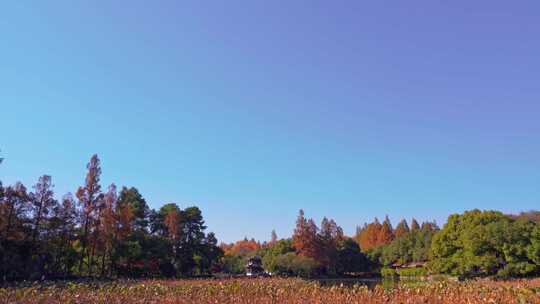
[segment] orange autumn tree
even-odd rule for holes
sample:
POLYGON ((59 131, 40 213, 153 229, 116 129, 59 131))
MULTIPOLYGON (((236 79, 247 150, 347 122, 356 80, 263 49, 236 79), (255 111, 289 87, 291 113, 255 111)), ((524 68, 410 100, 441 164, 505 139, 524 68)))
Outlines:
POLYGON ((394 234, 396 238, 398 238, 408 233, 410 230, 406 220, 404 219, 402 219, 398 224, 395 229, 394 234))
POLYGON ((322 252, 323 252, 320 240, 317 233, 318 229, 315 223, 312 219, 307 220, 304 216, 303 210, 300 210, 296 223, 296 227, 294 231, 293 238, 293 245, 298 255, 311 258, 317 261, 320 261, 322 252))
POLYGON ((368 224, 364 224, 363 228, 357 228, 357 233, 355 237, 361 248, 364 252, 372 249, 379 246, 389 244, 395 237, 393 229, 390 221, 387 215, 382 225, 376 217, 373 222, 368 224))
POLYGON ((76 193, 81 209, 81 253, 79 257, 79 274, 83 273, 84 266, 86 265, 87 275, 91 276, 96 243, 99 238, 98 227, 103 194, 101 192, 100 180, 101 170, 100 161, 97 155, 94 154, 87 165, 87 172, 84 185, 79 187, 76 193))
POLYGON ((118 240, 118 220, 116 212, 117 195, 116 186, 112 183, 108 189, 107 193, 103 195, 102 210, 100 213, 99 227, 100 233, 99 232, 101 251, 102 252, 101 259, 101 276, 105 276, 107 269, 106 261, 109 259, 109 276, 114 266, 113 249, 118 240))
POLYGON ((385 219, 382 224, 378 234, 377 241, 377 246, 389 244, 394 238, 394 235, 392 225, 387 215, 385 219))
POLYGON ((338 255, 338 246, 344 242, 345 238, 342 228, 336 224, 336 222, 332 219, 328 219, 324 217, 321 223, 321 228, 319 233, 320 249, 319 256, 321 265, 325 267, 331 273, 335 274, 337 265, 338 255))
POLYGON ((261 244, 253 239, 253 238, 248 240, 246 236, 243 240, 240 240, 234 243, 228 244, 221 244, 220 246, 226 255, 245 255, 258 250, 261 248, 261 244))
POLYGON ((365 224, 363 228, 361 229, 356 237, 360 246, 363 251, 367 251, 378 246, 379 235, 380 229, 381 231, 382 226, 376 217, 373 222, 368 224, 365 224))
POLYGON ((166 227, 167 227, 167 235, 169 239, 173 242, 173 244, 178 240, 180 239, 182 233, 181 220, 181 215, 178 209, 176 208, 172 208, 172 210, 171 210, 166 214, 164 222, 166 227))

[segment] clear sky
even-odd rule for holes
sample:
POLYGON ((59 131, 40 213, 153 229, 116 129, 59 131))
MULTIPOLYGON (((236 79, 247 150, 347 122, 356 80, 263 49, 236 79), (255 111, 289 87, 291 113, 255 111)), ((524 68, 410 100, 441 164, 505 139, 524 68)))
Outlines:
POLYGON ((476 208, 514 212, 540 207, 540 1, 532 1, 166 1, 11 1, 0 3, 0 148, 6 160, 0 167, 0 179, 8 184, 20 180, 29 186, 42 174, 51 174, 59 196, 83 184, 86 163, 94 152, 102 159, 103 184, 136 186, 154 208, 173 201, 184 207, 195 204, 201 208, 208 225, 222 241, 232 241, 246 236, 266 240, 274 227, 280 237, 290 236, 299 208, 318 221, 325 215, 333 218, 351 235, 356 226, 375 217, 433 219, 443 223, 448 214, 476 208))

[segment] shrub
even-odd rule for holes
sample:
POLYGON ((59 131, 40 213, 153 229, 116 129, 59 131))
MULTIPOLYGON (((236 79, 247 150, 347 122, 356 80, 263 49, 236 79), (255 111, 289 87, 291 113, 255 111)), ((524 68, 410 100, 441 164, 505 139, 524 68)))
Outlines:
POLYGON ((276 274, 281 275, 294 276, 307 277, 311 277, 315 275, 319 265, 316 261, 310 258, 296 255, 295 253, 290 252, 276 257, 275 262, 275 270, 276 274))
POLYGON ((380 272, 382 277, 393 277, 398 275, 395 269, 389 268, 382 268, 380 272))
POLYGON ((428 273, 427 269, 423 267, 418 267, 420 268, 406 268, 400 269, 397 271, 400 277, 417 277, 426 276, 428 273))

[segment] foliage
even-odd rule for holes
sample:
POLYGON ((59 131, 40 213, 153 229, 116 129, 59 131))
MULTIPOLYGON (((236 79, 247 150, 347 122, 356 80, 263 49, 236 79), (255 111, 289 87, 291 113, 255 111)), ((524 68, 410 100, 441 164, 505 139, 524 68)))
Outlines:
POLYGON ((397 270, 397 274, 401 277, 418 277, 425 276, 428 274, 428 270, 424 267, 418 267, 414 268, 401 268, 397 270))
POLYGON ((370 262, 365 254, 361 252, 360 248, 356 242, 352 239, 348 238, 339 244, 337 248, 337 274, 353 273, 366 272, 371 268, 370 262))
POLYGON ((278 241, 274 244, 269 247, 269 248, 259 251, 259 254, 262 258, 263 266, 266 270, 274 273, 277 272, 277 266, 278 258, 282 255, 290 253, 294 253, 295 250, 292 246, 292 239, 283 239, 278 241))
POLYGON ((382 265, 403 264, 413 262, 420 262, 427 261, 431 244, 432 237, 437 232, 433 230, 427 229, 419 229, 413 230, 395 239, 389 244, 381 248, 381 255, 379 260, 382 265))
POLYGON ((396 238, 398 238, 406 234, 410 231, 410 229, 405 219, 402 219, 398 224, 395 229, 394 234, 396 238))
POLYGON ((502 276, 525 276, 537 273, 539 268, 535 234, 538 228, 538 224, 527 220, 517 220, 510 216, 494 211, 488 211, 472 210, 461 215, 455 214, 450 216, 447 223, 440 232, 433 239, 431 253, 433 258, 430 264, 432 269, 437 272, 463 276, 493 275, 498 274, 502 276))
POLYGON ((285 254, 277 256, 275 261, 274 272, 279 275, 292 276, 308 277, 312 277, 316 275, 319 267, 319 264, 313 259, 290 252, 285 254))
POLYGON ((222 271, 226 273, 233 274, 243 274, 245 270, 245 266, 247 262, 247 258, 245 256, 226 254, 222 259, 222 271))
POLYGON ((31 279, 49 279, 78 276, 101 277, 160 277, 203 275, 219 270, 219 261, 223 253, 217 245, 217 239, 213 233, 206 234, 202 212, 196 207, 189 207, 183 210, 175 204, 167 204, 158 211, 150 211, 145 200, 135 187, 123 187, 118 196, 116 185, 111 184, 104 193, 100 184, 101 166, 98 156, 93 154, 88 165, 84 184, 76 191, 76 199, 69 193, 59 201, 54 198, 52 178, 46 174, 40 177, 30 192, 21 182, 4 188, 0 181, 0 281, 31 279))
POLYGON ((398 275, 397 271, 395 269, 391 268, 383 267, 380 271, 382 277, 393 277, 398 275))

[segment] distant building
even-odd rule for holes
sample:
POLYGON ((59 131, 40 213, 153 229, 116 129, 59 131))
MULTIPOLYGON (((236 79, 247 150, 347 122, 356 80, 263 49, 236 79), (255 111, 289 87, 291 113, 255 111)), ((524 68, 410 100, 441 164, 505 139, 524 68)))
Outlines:
POLYGON ((264 276, 266 273, 262 265, 262 261, 260 257, 259 256, 255 256, 251 258, 247 261, 246 268, 246 276, 253 277, 260 276, 264 276))
POLYGON ((395 263, 389 266, 392 268, 397 269, 414 268, 418 268, 425 267, 427 263, 425 262, 412 262, 408 263, 395 263))

